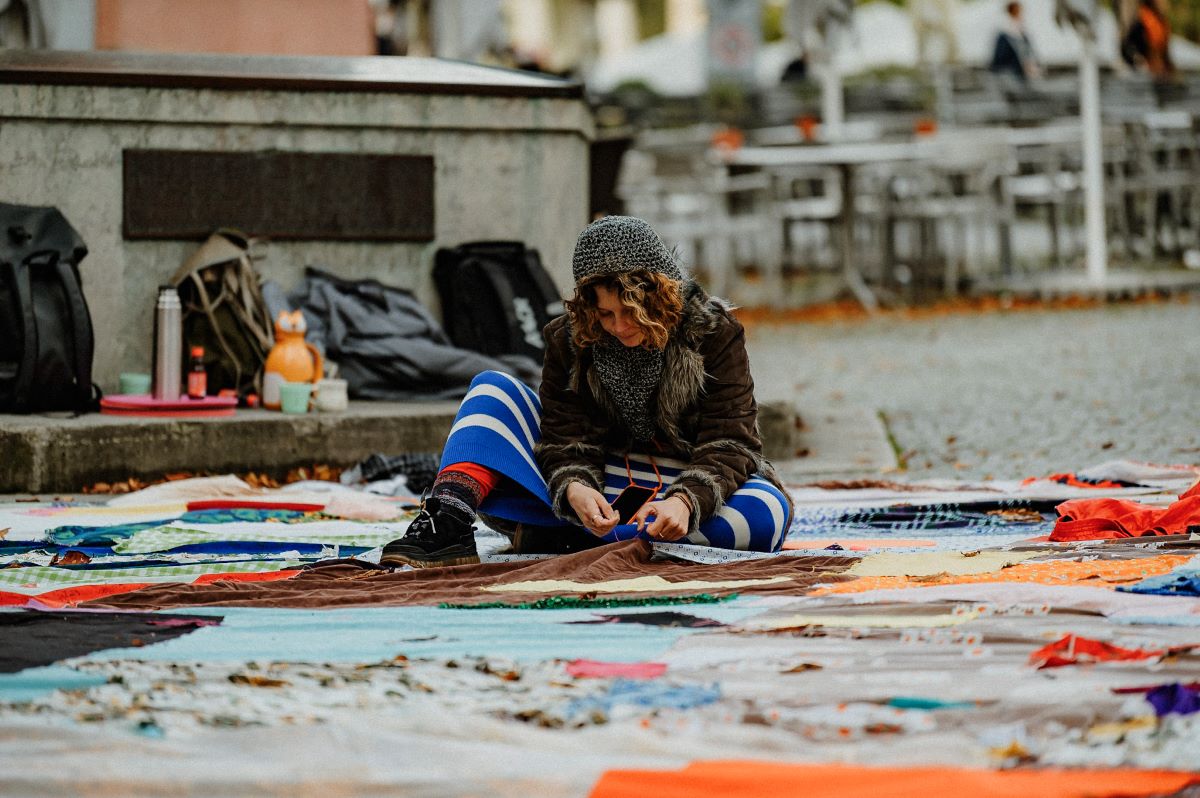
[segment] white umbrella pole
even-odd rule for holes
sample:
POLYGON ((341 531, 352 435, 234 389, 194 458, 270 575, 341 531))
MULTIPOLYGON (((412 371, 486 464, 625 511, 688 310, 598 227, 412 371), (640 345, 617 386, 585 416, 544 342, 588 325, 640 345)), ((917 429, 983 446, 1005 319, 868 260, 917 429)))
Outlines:
POLYGON ((1081 118, 1083 139, 1086 254, 1086 270, 1089 281, 1097 285, 1105 281, 1107 266, 1107 250, 1103 179, 1102 142, 1099 73, 1094 42, 1090 36, 1081 36, 1083 48, 1080 64, 1081 118))
POLYGON ((822 122, 824 138, 828 140, 840 139, 844 118, 843 88, 841 75, 836 63, 836 56, 839 33, 838 25, 831 22, 827 27, 824 44, 824 61, 822 73, 822 122))

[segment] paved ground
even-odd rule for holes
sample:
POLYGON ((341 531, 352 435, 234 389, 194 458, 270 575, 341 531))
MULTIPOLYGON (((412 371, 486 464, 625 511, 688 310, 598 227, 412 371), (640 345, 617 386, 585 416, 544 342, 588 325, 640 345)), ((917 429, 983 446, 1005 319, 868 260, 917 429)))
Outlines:
POLYGON ((750 326, 749 345, 759 395, 766 399, 792 396, 803 413, 805 406, 861 405, 882 411, 911 477, 1012 478, 1070 470, 1118 458, 1165 462, 1200 462, 1200 296, 1153 304, 1119 304, 1088 310, 1034 310, 942 316, 917 320, 888 317, 873 320, 779 325, 760 323, 750 326))

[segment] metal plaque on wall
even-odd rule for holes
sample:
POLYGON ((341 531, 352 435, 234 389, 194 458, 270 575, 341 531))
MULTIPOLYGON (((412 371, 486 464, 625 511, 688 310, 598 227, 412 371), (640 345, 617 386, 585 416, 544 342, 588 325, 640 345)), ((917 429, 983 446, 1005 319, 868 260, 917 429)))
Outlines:
POLYGON ((126 239, 201 239, 219 227, 232 227, 257 236, 286 240, 431 241, 434 237, 434 167, 433 156, 262 151, 250 152, 127 149, 123 151, 123 234, 126 239))

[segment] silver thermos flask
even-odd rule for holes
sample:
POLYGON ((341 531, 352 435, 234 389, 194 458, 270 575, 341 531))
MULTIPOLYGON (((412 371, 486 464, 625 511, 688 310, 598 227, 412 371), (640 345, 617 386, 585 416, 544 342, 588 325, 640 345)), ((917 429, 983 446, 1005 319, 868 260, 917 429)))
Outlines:
POLYGON ((165 285, 159 287, 155 316, 154 378, 153 399, 161 401, 178 401, 180 397, 180 388, 182 377, 182 309, 180 299, 174 286, 165 285))

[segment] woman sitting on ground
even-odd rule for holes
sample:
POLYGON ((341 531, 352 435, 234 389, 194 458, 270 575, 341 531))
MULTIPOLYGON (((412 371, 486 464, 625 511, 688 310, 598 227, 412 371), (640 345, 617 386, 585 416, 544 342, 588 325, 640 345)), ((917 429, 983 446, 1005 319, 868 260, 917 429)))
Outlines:
POLYGON ((516 550, 571 551, 635 537, 751 551, 778 551, 791 518, 791 500, 761 452, 756 405, 742 327, 725 306, 682 275, 678 264, 646 221, 614 215, 592 223, 580 235, 573 255, 574 298, 567 302, 567 313, 546 326, 543 378, 538 395, 509 375, 488 371, 476 377, 463 401, 443 451, 442 466, 429 497, 404 537, 385 546, 381 564, 423 567, 479 562, 472 527, 478 513, 489 526, 513 536, 516 550), (650 498, 623 521, 612 504, 629 485, 639 485, 650 498))

